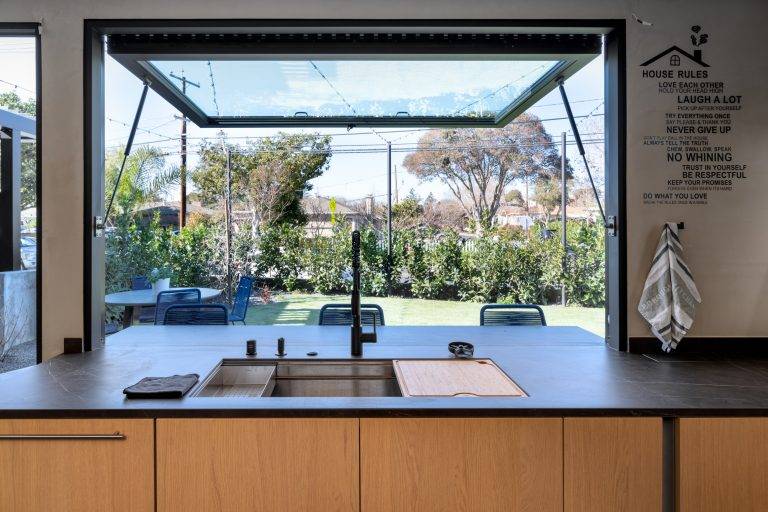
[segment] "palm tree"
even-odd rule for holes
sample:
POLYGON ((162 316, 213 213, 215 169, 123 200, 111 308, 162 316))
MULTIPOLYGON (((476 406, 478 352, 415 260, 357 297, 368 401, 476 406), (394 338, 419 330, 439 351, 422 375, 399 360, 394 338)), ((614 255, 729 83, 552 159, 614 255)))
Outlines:
MULTIPOLYGON (((160 149, 152 147, 143 147, 137 149, 128 156, 116 193, 113 207, 117 214, 126 214, 134 211, 147 202, 159 200, 163 190, 179 181, 180 171, 177 166, 166 166, 165 155, 160 149)), ((123 156, 123 151, 119 150, 108 155, 105 164, 105 200, 108 204, 116 183, 123 156)))

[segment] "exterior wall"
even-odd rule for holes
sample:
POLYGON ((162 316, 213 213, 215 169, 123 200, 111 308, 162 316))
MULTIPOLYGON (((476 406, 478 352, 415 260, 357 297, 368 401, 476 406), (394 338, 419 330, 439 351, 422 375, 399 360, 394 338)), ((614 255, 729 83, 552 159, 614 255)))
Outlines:
POLYGON ((36 278, 35 270, 0 272, 0 352, 18 344, 36 340, 36 324, 35 320, 36 298, 35 290, 36 278))
POLYGON ((763 0, 648 0, 641 2, 626 0, 477 0, 469 3, 464 0, 293 0, 271 1, 234 0, 136 0, 127 3, 119 0, 8 0, 2 4, 2 22, 42 21, 43 199, 43 358, 61 353, 63 337, 82 337, 82 295, 83 121, 83 20, 118 18, 290 18, 449 19, 555 19, 559 18, 626 19, 628 34, 627 120, 629 336, 647 336, 647 326, 635 311, 661 224, 667 221, 686 221, 683 240, 687 247, 687 259, 695 275, 704 300, 691 336, 768 336, 768 315, 763 313, 768 282, 768 231, 763 228, 768 209, 763 193, 768 189, 766 136, 768 132, 768 47, 761 42, 768 6, 763 0), (668 179, 679 175, 679 168, 667 164, 665 152, 643 145, 645 136, 665 133, 664 116, 675 102, 675 95, 659 95, 657 81, 640 78, 641 63, 673 44, 690 51, 689 30, 692 25, 701 25, 711 38, 703 50, 713 79, 725 81, 728 94, 743 95, 745 108, 737 116, 732 135, 727 139, 740 163, 748 164, 748 180, 737 184, 733 192, 712 195, 707 205, 650 205, 643 202, 643 194, 666 189, 668 179), (649 22, 651 27, 635 21, 632 13, 649 22))

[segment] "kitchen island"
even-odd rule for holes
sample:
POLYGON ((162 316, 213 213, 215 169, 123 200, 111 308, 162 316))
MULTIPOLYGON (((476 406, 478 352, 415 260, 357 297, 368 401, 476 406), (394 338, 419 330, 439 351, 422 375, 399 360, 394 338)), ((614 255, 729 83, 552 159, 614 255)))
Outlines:
POLYGON ((732 359, 710 355, 648 356, 620 353, 607 349, 599 337, 573 327, 380 327, 376 344, 365 344, 362 360, 448 359, 447 342, 458 340, 474 343, 476 358, 489 358, 524 390, 526 397, 441 398, 363 397, 296 397, 242 398, 188 396, 175 400, 125 400, 121 389, 147 376, 198 373, 202 380, 224 360, 245 361, 245 339, 257 339, 257 361, 276 361, 276 337, 285 337, 287 354, 282 360, 349 361, 349 328, 304 326, 132 327, 109 338, 106 347, 84 354, 62 355, 37 366, 0 376, 0 510, 61 510, 81 490, 92 507, 79 502, 77 510, 332 510, 369 511, 408 510, 535 510, 600 511, 691 510, 762 510, 768 502, 768 490, 763 484, 768 472, 768 361, 755 358, 732 359))

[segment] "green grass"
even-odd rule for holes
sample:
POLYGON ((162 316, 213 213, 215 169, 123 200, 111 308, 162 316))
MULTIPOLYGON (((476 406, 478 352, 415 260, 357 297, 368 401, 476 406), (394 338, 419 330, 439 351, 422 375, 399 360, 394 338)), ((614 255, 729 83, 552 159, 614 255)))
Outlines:
MULTIPOLYGON (((478 325, 481 304, 468 302, 418 299, 395 297, 374 297, 363 301, 379 304, 384 310, 386 325, 478 325)), ((349 302, 349 295, 328 295, 291 293, 275 295, 275 302, 265 305, 256 305, 249 308, 246 322, 251 325, 291 324, 317 325, 320 307, 327 303, 342 303, 349 302)), ((548 325, 573 325, 581 327, 600 336, 604 336, 604 309, 598 308, 543 306, 548 325)))

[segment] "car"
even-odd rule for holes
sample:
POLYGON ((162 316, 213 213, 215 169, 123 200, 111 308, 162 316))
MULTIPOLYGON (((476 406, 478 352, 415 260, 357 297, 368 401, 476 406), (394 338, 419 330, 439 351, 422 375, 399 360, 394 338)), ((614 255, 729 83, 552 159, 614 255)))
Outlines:
POLYGON ((25 269, 32 269, 36 268, 37 245, 35 237, 22 236, 20 240, 20 247, 22 262, 25 269))

